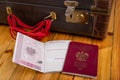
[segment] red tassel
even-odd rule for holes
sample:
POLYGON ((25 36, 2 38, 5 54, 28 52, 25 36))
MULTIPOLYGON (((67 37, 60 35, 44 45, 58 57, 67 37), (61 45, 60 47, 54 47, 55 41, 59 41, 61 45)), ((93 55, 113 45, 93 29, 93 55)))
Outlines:
POLYGON ((49 34, 49 32, 51 25, 51 20, 45 20, 40 22, 34 26, 30 26, 24 23, 15 16, 16 15, 11 14, 9 16, 8 14, 7 20, 8 18, 8 22, 10 26, 10 33, 13 39, 14 38, 15 40, 17 32, 19 32, 29 36, 35 39, 39 40, 43 38, 49 34))

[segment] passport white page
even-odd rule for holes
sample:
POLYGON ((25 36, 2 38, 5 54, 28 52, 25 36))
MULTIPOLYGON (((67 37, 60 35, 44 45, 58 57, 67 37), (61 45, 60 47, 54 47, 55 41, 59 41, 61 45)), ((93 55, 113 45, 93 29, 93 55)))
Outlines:
POLYGON ((12 60, 13 62, 26 67, 45 73, 46 72, 58 72, 62 71, 63 66, 66 54, 70 40, 61 40, 49 41, 45 43, 38 41, 25 35, 18 32, 17 35, 15 47, 14 51, 13 60, 12 60))
POLYGON ((44 54, 45 60, 45 72, 47 72, 58 71, 56 72, 62 71, 63 66, 67 51, 68 47, 70 41, 64 40, 59 40, 55 41, 50 41, 45 43, 45 56, 44 54))

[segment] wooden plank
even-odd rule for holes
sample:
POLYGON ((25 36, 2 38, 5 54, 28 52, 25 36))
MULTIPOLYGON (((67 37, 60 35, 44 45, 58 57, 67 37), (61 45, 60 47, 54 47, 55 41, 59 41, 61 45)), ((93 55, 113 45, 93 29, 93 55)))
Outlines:
POLYGON ((2 31, 3 33, 6 28, 5 26, 1 25, 0 26, 0 36, 2 33, 2 31))
POLYGON ((101 41, 95 40, 93 40, 93 44, 97 44, 99 47, 99 52, 98 57, 99 55, 98 60, 98 71, 97 80, 110 80, 111 78, 110 79, 111 73, 111 64, 112 66, 111 61, 112 63, 111 59, 112 55, 113 41, 113 36, 114 32, 113 34, 113 29, 114 25, 113 27, 114 23, 114 6, 111 13, 111 15, 108 27, 108 34, 107 34, 105 39, 101 41))
POLYGON ((73 80, 74 76, 73 78, 73 75, 61 74, 58 80, 73 80))
MULTIPOLYGON (((92 42, 92 38, 85 37, 75 36, 74 35, 73 41, 78 42, 89 44, 93 43, 92 42)), ((75 75, 74 80, 89 80, 89 78, 84 77, 80 76, 76 76, 75 75)), ((91 79, 90 78, 90 80, 91 80, 91 79)))
MULTIPOLYGON (((53 39, 54 40, 70 40, 74 37, 71 35, 61 33, 57 33, 53 39)), ((70 76, 71 77, 65 78, 63 74, 59 73, 53 73, 50 78, 49 80, 67 80, 69 78, 69 80, 72 80, 72 77, 70 76)))
MULTIPOLYGON (((33 78, 33 80, 49 80, 51 74, 50 73, 46 74, 44 74, 40 72, 36 72, 33 78)), ((46 42, 53 39, 55 35, 55 33, 51 33, 51 34, 40 41, 45 42, 46 42)))
MULTIPOLYGON (((118 0, 116 0, 116 9, 114 10, 115 7, 113 7, 111 16, 109 25, 108 32, 109 32, 105 40, 100 40, 84 37, 60 33, 57 33, 53 32, 48 36, 41 40, 39 41, 45 42, 51 40, 70 40, 78 42, 93 44, 95 44, 99 46, 98 65, 98 71, 97 80, 116 80, 120 80, 120 63, 119 65, 120 58, 119 60, 120 54, 120 48, 119 50, 120 44, 120 35, 119 31, 120 29, 119 25, 120 21, 119 15, 120 11, 119 4, 120 6, 120 1, 118 0), (114 33, 113 30, 113 24, 114 26, 114 33), (114 14, 115 16, 115 22, 114 19, 114 14), (115 15, 114 13, 115 10, 115 15)), ((4 26, 0 26, 0 80, 95 80, 97 79, 94 79, 82 77, 70 75, 65 74, 61 73, 53 72, 55 73, 48 73, 44 74, 40 72, 35 71, 16 64, 11 61, 12 59, 12 50, 14 49, 14 45, 15 41, 10 37, 9 31, 9 27, 4 26)))
POLYGON ((58 80, 60 75, 62 75, 58 72, 55 72, 54 74, 53 72, 49 79, 50 80, 58 80))
MULTIPOLYGON (((110 75, 111 71, 111 62, 112 52, 111 54, 112 50, 112 48, 113 44, 112 46, 113 42, 113 32, 114 18, 113 20, 114 16, 114 6, 113 8, 110 19, 109 23, 108 32, 106 39, 102 40, 93 39, 93 40, 88 39, 84 40, 82 40, 82 42, 98 45, 99 46, 98 61, 98 71, 97 80, 110 80, 111 73, 110 75)), ((74 80, 95 80, 97 79, 93 79, 81 77, 75 77, 74 80)), ((75 41, 77 40, 76 38, 75 41)), ((82 39, 84 39, 83 37, 82 39)))
POLYGON ((76 80, 98 80, 96 79, 89 78, 81 77, 77 77, 77 76, 73 79, 76 80))
POLYGON ((112 59, 112 65, 111 72, 112 70, 111 75, 111 80, 120 80, 120 14, 119 16, 120 12, 120 0, 114 0, 116 1, 115 12, 115 19, 114 23, 115 21, 114 30, 114 39, 113 46, 112 59))
MULTIPOLYGON (((42 73, 38 72, 41 73, 39 74, 34 70, 32 70, 28 68, 18 65, 14 71, 14 72, 11 77, 10 80, 34 80, 32 79, 37 80, 38 80, 40 74, 42 73)), ((42 40, 41 41, 45 42, 47 40, 53 37, 55 35, 53 34, 50 35, 42 40)))
MULTIPOLYGON (((60 73, 55 73, 57 72, 53 73, 55 72, 51 73, 45 74, 40 73, 36 73, 35 78, 34 76, 34 80, 58 80, 60 73)), ((72 37, 66 34, 59 33, 55 34, 57 33, 52 33, 52 35, 47 37, 42 40, 42 42, 44 42, 52 40, 68 40, 72 38, 72 37)))
POLYGON ((4 26, 4 28, 2 28, 2 26, 0 28, 2 29, 0 30, 0 58, 11 43, 12 40, 14 40, 11 37, 9 32, 9 27, 6 27, 4 26), (2 30, 3 29, 3 30, 2 30))
MULTIPOLYGON (((9 80, 32 80, 33 76, 34 78, 35 71, 31 69, 27 68, 24 67, 16 64, 17 66, 11 76, 9 80)), ((15 63, 14 62, 14 64, 15 64, 15 63)))
POLYGON ((0 80, 9 80, 10 77, 16 66, 16 65, 12 63, 12 56, 13 50, 12 50, 14 46, 14 42, 11 42, 11 44, 7 50, 6 53, 5 51, 3 55, 0 59, 0 80))

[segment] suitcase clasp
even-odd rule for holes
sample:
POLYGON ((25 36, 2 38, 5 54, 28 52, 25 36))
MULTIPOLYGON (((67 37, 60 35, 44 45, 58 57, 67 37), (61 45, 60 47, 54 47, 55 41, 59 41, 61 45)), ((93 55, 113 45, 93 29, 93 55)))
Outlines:
POLYGON ((65 12, 66 20, 66 22, 76 23, 87 24, 88 24, 88 13, 84 11, 82 11, 75 9, 79 4, 77 1, 64 1, 64 5, 68 7, 67 8, 65 12))
POLYGON ((76 1, 64 1, 64 5, 67 6, 66 13, 65 14, 66 16, 70 16, 75 10, 75 6, 76 7, 80 4, 76 1))

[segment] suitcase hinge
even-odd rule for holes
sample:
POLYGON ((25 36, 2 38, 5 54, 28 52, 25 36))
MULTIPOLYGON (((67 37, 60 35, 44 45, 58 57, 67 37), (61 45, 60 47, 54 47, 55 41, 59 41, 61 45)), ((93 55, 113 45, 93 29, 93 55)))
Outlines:
POLYGON ((98 12, 91 12, 91 16, 99 15, 106 16, 110 16, 110 13, 98 12))
POLYGON ((95 15, 93 16, 98 15, 104 15, 109 16, 110 15, 110 11, 108 10, 103 9, 95 7, 96 6, 91 6, 91 14, 92 16, 95 15))
POLYGON ((91 8, 91 11, 103 12, 108 12, 108 10, 95 7, 96 6, 91 6, 90 10, 91 8))

